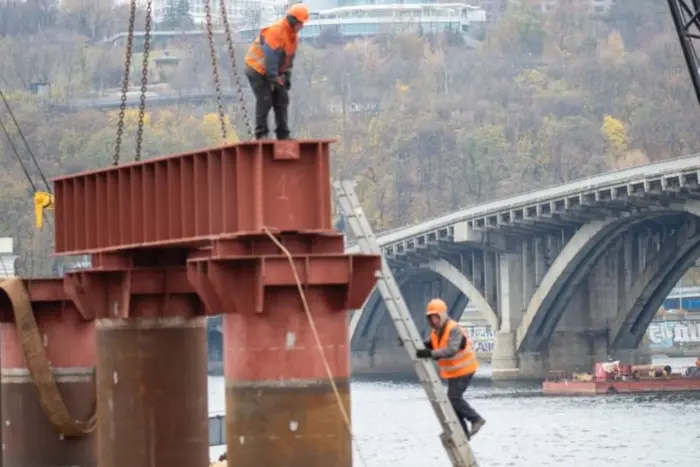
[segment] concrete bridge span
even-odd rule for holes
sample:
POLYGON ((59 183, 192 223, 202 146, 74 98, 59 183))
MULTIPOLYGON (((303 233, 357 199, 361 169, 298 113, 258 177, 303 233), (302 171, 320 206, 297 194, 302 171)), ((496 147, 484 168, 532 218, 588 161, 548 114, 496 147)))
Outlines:
MULTIPOLYGON (((586 370, 597 360, 612 355, 630 361, 642 361, 648 353, 636 351, 654 314, 680 277, 700 256, 700 190, 699 181, 700 156, 692 156, 615 172, 471 208, 413 226, 378 235, 379 242, 396 275, 417 323, 427 332, 422 308, 431 297, 440 296, 449 301, 451 317, 458 318, 468 302, 497 330, 493 361, 493 377, 499 379, 545 377, 553 372, 586 370)), ((391 322, 375 292, 364 307, 352 340, 355 373, 394 373, 411 369, 404 350, 400 348, 391 322)))

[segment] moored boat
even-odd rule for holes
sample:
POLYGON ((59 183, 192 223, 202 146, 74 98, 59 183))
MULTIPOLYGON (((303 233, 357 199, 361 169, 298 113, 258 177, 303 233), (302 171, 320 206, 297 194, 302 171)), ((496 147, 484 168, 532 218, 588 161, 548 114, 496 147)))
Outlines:
POLYGON ((700 391, 700 367, 691 367, 675 373, 669 365, 628 365, 617 362, 597 362, 592 373, 574 373, 571 378, 555 379, 548 379, 543 384, 542 393, 550 395, 589 395, 631 393, 662 392, 700 391))

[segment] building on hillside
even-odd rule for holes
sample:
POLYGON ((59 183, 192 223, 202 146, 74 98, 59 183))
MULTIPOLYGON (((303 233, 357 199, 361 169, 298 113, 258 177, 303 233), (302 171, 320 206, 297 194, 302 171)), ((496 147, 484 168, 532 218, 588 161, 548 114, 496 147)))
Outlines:
MULTIPOLYGON (((288 2, 284 0, 226 0, 226 8, 228 20, 237 28, 242 27, 259 27, 272 21, 284 11, 288 2)), ((205 0, 187 0, 190 16, 195 24, 205 24, 206 19, 205 6, 205 0)), ((153 17, 156 23, 164 19, 169 8, 181 0, 153 0, 152 6, 153 10, 153 17)), ((212 19, 215 24, 220 24, 220 2, 216 0, 211 0, 211 9, 212 19)), ((141 5, 145 0, 138 0, 141 5)), ((127 2, 131 0, 122 0, 127 2)))
MULTIPOLYGON (((483 25, 486 19, 485 12, 477 7, 463 3, 383 3, 346 6, 319 10, 311 9, 311 18, 299 35, 303 41, 314 41, 321 40, 325 37, 346 40, 373 37, 386 34, 405 33, 416 32, 414 33, 433 34, 449 32, 461 35, 467 44, 473 46, 483 38, 483 25)), ((252 40, 258 31, 254 29, 240 31, 241 38, 252 40)), ((319 5, 323 2, 330 5, 333 0, 311 0, 310 4, 319 5)), ((335 0, 349 2, 358 0, 335 0)))
MULTIPOLYGON (((484 38, 484 24, 486 20, 486 13, 478 7, 464 3, 446 3, 428 0, 420 2, 409 0, 399 3, 378 0, 373 4, 368 4, 368 0, 307 0, 311 11, 310 19, 300 34, 301 40, 307 42, 321 42, 325 40, 349 40, 401 33, 415 33, 426 34, 451 33, 461 36, 468 47, 477 47, 484 38), (337 6, 342 2, 355 5, 337 6)), ((286 6, 268 7, 266 16, 261 15, 255 20, 249 16, 245 18, 243 3, 237 3, 238 11, 234 28, 238 33, 234 39, 238 41, 251 42, 258 33, 261 26, 277 19, 284 13, 286 6)), ((202 28, 188 31, 156 31, 152 33, 153 40, 162 41, 175 37, 200 36, 204 34, 202 28)), ((126 40, 126 33, 122 32, 102 42, 120 45, 126 40)), ((143 37, 143 32, 136 31, 134 37, 143 37)), ((198 12, 193 3, 191 7, 192 11, 198 12)), ((169 0, 156 0, 164 3, 169 0)))
POLYGON ((561 4, 577 4, 588 8, 595 13, 606 13, 614 4, 616 0, 476 0, 474 3, 484 10, 488 21, 494 21, 499 19, 504 13, 508 6, 516 6, 522 4, 533 6, 538 8, 544 13, 551 11, 561 4))
POLYGON ((10 277, 15 275, 15 263, 18 256, 14 254, 13 247, 13 238, 9 237, 0 238, 0 277, 10 277))
POLYGON ((595 13, 606 13, 614 4, 616 0, 510 0, 510 3, 517 5, 518 4, 524 4, 537 7, 544 13, 551 11, 559 6, 565 6, 569 5, 575 8, 584 8, 595 13))

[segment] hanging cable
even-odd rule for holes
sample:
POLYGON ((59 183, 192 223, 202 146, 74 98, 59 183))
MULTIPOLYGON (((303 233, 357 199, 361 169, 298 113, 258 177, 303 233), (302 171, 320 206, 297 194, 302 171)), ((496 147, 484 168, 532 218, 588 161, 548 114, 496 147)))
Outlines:
POLYGON ((330 382, 342 416, 347 429, 352 439, 356 444, 356 449, 362 465, 366 467, 367 463, 360 449, 360 445, 353 431, 349 415, 343 404, 341 395, 335 382, 333 373, 327 358, 312 314, 307 300, 305 292, 292 255, 288 249, 276 238, 268 228, 263 226, 262 230, 270 239, 282 252, 286 257, 291 268, 302 303, 305 314, 309 323, 310 328, 317 345, 321 359, 330 382))
MULTIPOLYGON (((37 160, 26 139, 12 110, 10 105, 3 92, 0 88, 0 96, 8 112, 29 155, 33 162, 35 167, 39 174, 46 188, 46 192, 52 193, 51 186, 48 181, 40 167, 37 160)), ((33 191, 37 191, 36 189, 33 191)))
MULTIPOLYGON (((6 126, 0 117, 0 128, 5 135, 10 147, 16 158, 34 194, 39 191, 31 176, 27 167, 19 153, 6 126)), ((31 150, 15 117, 10 105, 1 89, 0 90, 0 95, 6 107, 12 118, 14 123, 28 150, 41 177, 44 182, 49 193, 51 193, 51 189, 45 176, 31 150)), ((47 218, 46 223, 51 227, 50 221, 47 218)))
POLYGON ((18 152, 16 147, 5 125, 0 118, 0 127, 5 135, 7 140, 19 163, 34 193, 37 189, 32 179, 27 168, 18 152))

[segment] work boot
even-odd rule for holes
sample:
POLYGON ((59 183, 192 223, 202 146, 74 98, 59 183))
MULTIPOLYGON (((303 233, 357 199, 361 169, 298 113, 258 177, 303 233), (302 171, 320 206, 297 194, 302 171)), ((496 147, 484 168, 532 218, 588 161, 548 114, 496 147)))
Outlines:
POLYGON ((481 419, 471 424, 471 430, 469 438, 471 438, 483 427, 485 423, 485 419, 481 419))
POLYGON ((261 140, 270 138, 269 137, 269 133, 265 132, 267 133, 256 133, 255 138, 257 140, 261 140))

